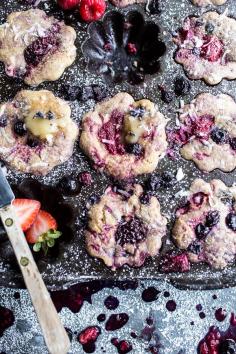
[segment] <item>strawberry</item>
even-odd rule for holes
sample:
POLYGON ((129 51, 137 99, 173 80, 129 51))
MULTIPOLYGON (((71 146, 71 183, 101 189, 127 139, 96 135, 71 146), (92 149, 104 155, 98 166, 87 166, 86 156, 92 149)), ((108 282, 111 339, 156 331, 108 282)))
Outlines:
POLYGON ((104 0, 81 0, 79 11, 82 19, 87 22, 95 21, 99 19, 103 16, 104 13, 106 8, 106 4, 104 0))
POLYGON ((79 5, 80 1, 81 0, 58 0, 58 5, 64 10, 69 10, 73 9, 79 5))
POLYGON ((27 199, 15 199, 12 203, 14 207, 20 223, 22 230, 25 231, 29 229, 31 227, 35 220, 39 212, 41 205, 39 201, 27 199))

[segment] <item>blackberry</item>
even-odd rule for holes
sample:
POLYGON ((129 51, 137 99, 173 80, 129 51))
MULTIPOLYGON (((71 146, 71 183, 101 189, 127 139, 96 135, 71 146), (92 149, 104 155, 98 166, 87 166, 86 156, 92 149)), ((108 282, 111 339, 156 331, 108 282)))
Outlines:
POLYGON ((205 224, 206 226, 211 228, 212 227, 216 225, 219 221, 220 220, 220 216, 219 212, 215 210, 216 211, 212 211, 207 214, 205 224))
POLYGON ((61 179, 59 183, 59 186, 60 190, 66 194, 68 194, 70 195, 79 193, 81 188, 80 184, 77 178, 72 175, 68 176, 66 176, 61 179))
POLYGON ((177 96, 185 95, 189 93, 191 86, 188 80, 181 76, 180 76, 176 78, 174 82, 174 89, 177 96))
POLYGON ((20 120, 19 120, 15 122, 14 125, 13 129, 14 129, 15 134, 19 136, 23 136, 26 135, 27 132, 24 122, 20 120))
POLYGON ((231 138, 229 142, 230 143, 230 147, 234 150, 236 150, 236 137, 232 138, 231 138))
POLYGON ((174 96, 172 92, 168 91, 167 91, 163 89, 162 91, 161 89, 161 97, 162 101, 166 102, 164 103, 169 103, 173 100, 174 96))
POLYGON ((96 85, 96 84, 92 86, 93 90, 94 97, 95 101, 98 101, 99 102, 106 98, 108 94, 108 90, 106 86, 102 85, 103 86, 99 85, 96 85))
POLYGON ((78 95, 78 100, 82 102, 85 102, 90 99, 94 99, 95 96, 94 91, 92 86, 84 86, 80 91, 78 95))
POLYGON ((132 109, 131 109, 129 113, 132 117, 138 118, 142 118, 146 111, 144 107, 140 106, 137 107, 132 109))
POLYGON ((171 187, 172 186, 176 183, 176 179, 174 175, 172 173, 168 172, 163 172, 161 176, 161 186, 165 188, 171 187))
POLYGON ((3 128, 7 126, 7 116, 4 114, 0 116, 0 128, 3 128))
POLYGON ((212 140, 217 144, 223 144, 228 142, 228 133, 224 130, 217 127, 216 127, 211 131, 210 135, 212 140))
POLYGON ((157 174, 153 174, 153 176, 152 174, 147 182, 147 189, 152 190, 150 191, 155 191, 161 187, 161 181, 162 183, 161 176, 157 174))
POLYGON ((228 214, 225 221, 226 221, 226 223, 227 227, 234 231, 236 231, 236 213, 232 212, 228 214))
POLYGON ((220 343, 219 346, 218 352, 221 354, 236 354, 236 342, 232 339, 226 339, 220 343))
POLYGON ((140 144, 136 143, 132 144, 127 144, 126 147, 126 152, 130 154, 135 154, 133 155, 140 156, 143 152, 143 148, 140 144))
POLYGON ((214 28, 215 28, 213 24, 209 22, 207 22, 205 26, 205 30, 208 34, 212 34, 214 32, 214 28))
POLYGON ((199 223, 195 228, 195 233, 197 238, 200 239, 205 238, 208 234, 210 232, 210 228, 209 228, 203 224, 201 223, 199 223))
POLYGON ((201 244, 197 241, 195 241, 189 245, 187 249, 187 251, 197 255, 201 252, 201 244))
POLYGON ((147 232, 147 228, 140 218, 134 217, 128 221, 124 220, 121 221, 117 229, 115 236, 116 242, 120 244, 122 246, 127 243, 135 244, 144 240, 146 236, 147 232))

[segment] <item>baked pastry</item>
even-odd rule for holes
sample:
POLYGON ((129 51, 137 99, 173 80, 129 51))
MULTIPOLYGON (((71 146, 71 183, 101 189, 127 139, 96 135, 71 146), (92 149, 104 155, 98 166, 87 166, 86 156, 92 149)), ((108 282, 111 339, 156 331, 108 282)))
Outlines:
POLYGON ((112 4, 116 6, 117 7, 121 8, 129 6, 135 4, 140 4, 148 2, 145 0, 110 0, 112 4))
POLYGON ((210 5, 222 5, 228 0, 192 0, 193 4, 198 6, 202 6, 204 7, 210 5))
POLYGON ((200 170, 207 171, 211 171, 218 168, 226 172, 232 171, 236 166, 236 124, 235 120, 236 112, 236 103, 231 96, 224 94, 215 95, 208 93, 201 93, 191 103, 184 106, 180 115, 180 126, 176 131, 172 132, 172 138, 176 143, 180 145, 180 153, 185 159, 194 161, 200 170))
POLYGON ((174 38, 174 42, 179 46, 175 54, 175 59, 178 63, 182 64, 189 78, 194 79, 203 79, 207 83, 211 85, 217 84, 224 78, 231 80, 236 78, 236 20, 225 15, 225 13, 219 14, 216 12, 207 12, 199 17, 187 17, 184 22, 183 28, 180 29, 174 38))
POLYGON ((91 256, 102 259, 105 264, 114 270, 125 264, 135 267, 140 267, 149 256, 156 256, 161 248, 162 238, 166 232, 166 218, 161 215, 159 203, 156 197, 147 194, 143 194, 143 188, 139 185, 130 186, 125 190, 119 189, 119 187, 108 187, 98 203, 92 206, 89 212, 89 220, 88 229, 85 234, 86 244, 87 251, 91 256))
POLYGON ((53 81, 59 79, 66 68, 74 62, 76 55, 76 48, 74 44, 76 34, 73 28, 64 24, 53 17, 48 17, 44 11, 35 8, 25 11, 11 13, 7 18, 7 22, 0 26, 0 60, 4 63, 7 76, 22 78, 26 84, 36 86, 45 81, 53 81))
POLYGON ((54 167, 68 160, 72 153, 74 144, 78 134, 78 127, 71 119, 71 110, 68 104, 64 101, 54 96, 52 92, 45 90, 37 91, 21 90, 15 97, 13 101, 1 104, 0 109, 0 158, 4 161, 12 168, 21 172, 45 175, 54 167))
POLYGON ((192 184, 190 188, 190 192, 187 203, 176 211, 176 220, 172 231, 173 237, 178 247, 188 251, 189 258, 193 262, 207 262, 211 267, 219 269, 225 267, 235 259, 236 251, 236 187, 227 187, 221 180, 213 180, 208 183, 200 179, 196 179, 192 184))
POLYGON ((140 174, 152 172, 156 167, 159 160, 165 152, 167 146, 165 130, 165 118, 157 109, 151 101, 145 99, 135 102, 133 98, 127 93, 122 92, 116 95, 112 98, 96 105, 94 111, 89 112, 84 116, 82 124, 82 131, 80 139, 80 145, 83 150, 93 161, 95 167, 102 171, 104 170, 109 174, 118 179, 123 179, 132 177, 140 174))

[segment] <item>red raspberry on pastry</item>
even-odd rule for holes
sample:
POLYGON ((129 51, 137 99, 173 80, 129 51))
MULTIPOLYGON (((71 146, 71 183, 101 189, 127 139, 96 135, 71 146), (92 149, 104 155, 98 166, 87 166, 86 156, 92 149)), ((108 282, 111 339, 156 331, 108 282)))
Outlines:
POLYGON ((81 16, 84 21, 89 22, 95 21, 99 19, 103 16, 104 13, 106 8, 106 4, 104 0, 81 0, 80 7, 79 11, 81 16))

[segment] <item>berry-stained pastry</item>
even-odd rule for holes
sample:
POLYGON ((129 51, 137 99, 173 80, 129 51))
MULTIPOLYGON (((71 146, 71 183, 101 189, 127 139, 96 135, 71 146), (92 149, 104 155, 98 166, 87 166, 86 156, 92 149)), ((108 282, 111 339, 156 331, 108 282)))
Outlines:
POLYGON ((102 259, 106 265, 114 270, 125 264, 135 267, 141 267, 147 258, 158 254, 162 244, 162 238, 166 232, 166 219, 161 215, 159 202, 156 197, 143 193, 143 189, 139 184, 133 186, 129 186, 124 190, 117 187, 108 187, 98 203, 92 206, 89 212, 89 220, 88 229, 85 234, 87 250, 91 256, 102 259))
POLYGON ((32 10, 11 13, 7 18, 7 22, 0 26, 0 60, 4 63, 7 76, 22 78, 26 84, 36 86, 45 81, 53 81, 59 79, 66 68, 74 62, 76 55, 76 48, 74 45, 76 34, 73 28, 64 24, 53 17, 48 17, 44 11, 37 9, 30 9, 32 10))
POLYGON ((3 103, 0 107, 0 158, 8 164, 12 168, 19 171, 36 174, 46 174, 54 167, 68 160, 72 153, 74 144, 78 134, 78 127, 71 119, 71 110, 68 104, 64 101, 56 97, 49 91, 43 90, 37 91, 21 90, 11 102, 3 103))
POLYGON ((96 105, 94 111, 89 112, 84 116, 82 124, 82 133, 80 139, 80 146, 93 161, 95 167, 119 179, 123 179, 130 178, 137 175, 151 172, 155 169, 167 146, 165 130, 165 118, 157 109, 151 101, 144 99, 136 102, 128 93, 119 93, 112 98, 96 105))
POLYGON ((190 188, 190 192, 187 203, 176 211, 176 220, 172 231, 174 239, 178 247, 188 251, 189 258, 193 262, 206 262, 214 268, 224 268, 235 259, 236 251, 236 187, 227 187, 221 180, 212 180, 209 184, 201 179, 196 179, 192 184, 190 188))
POLYGON ((193 4, 199 6, 203 6, 203 7, 211 5, 222 5, 228 0, 192 0, 193 4))
POLYGON ((185 19, 183 27, 178 32, 173 41, 179 46, 175 54, 175 59, 178 63, 182 64, 189 78, 194 79, 202 79, 206 82, 211 85, 217 84, 224 78, 231 80, 236 78, 236 20, 225 15, 225 13, 219 14, 216 12, 208 12, 199 17, 189 17, 185 19))
POLYGON ((191 103, 184 106, 180 118, 180 125, 177 130, 171 132, 169 138, 175 143, 180 146, 180 153, 185 159, 194 161, 199 168, 204 171, 211 171, 218 168, 226 172, 232 171, 236 166, 236 124, 235 120, 236 112, 236 104, 231 96, 224 94, 213 95, 209 93, 201 93, 191 103))

